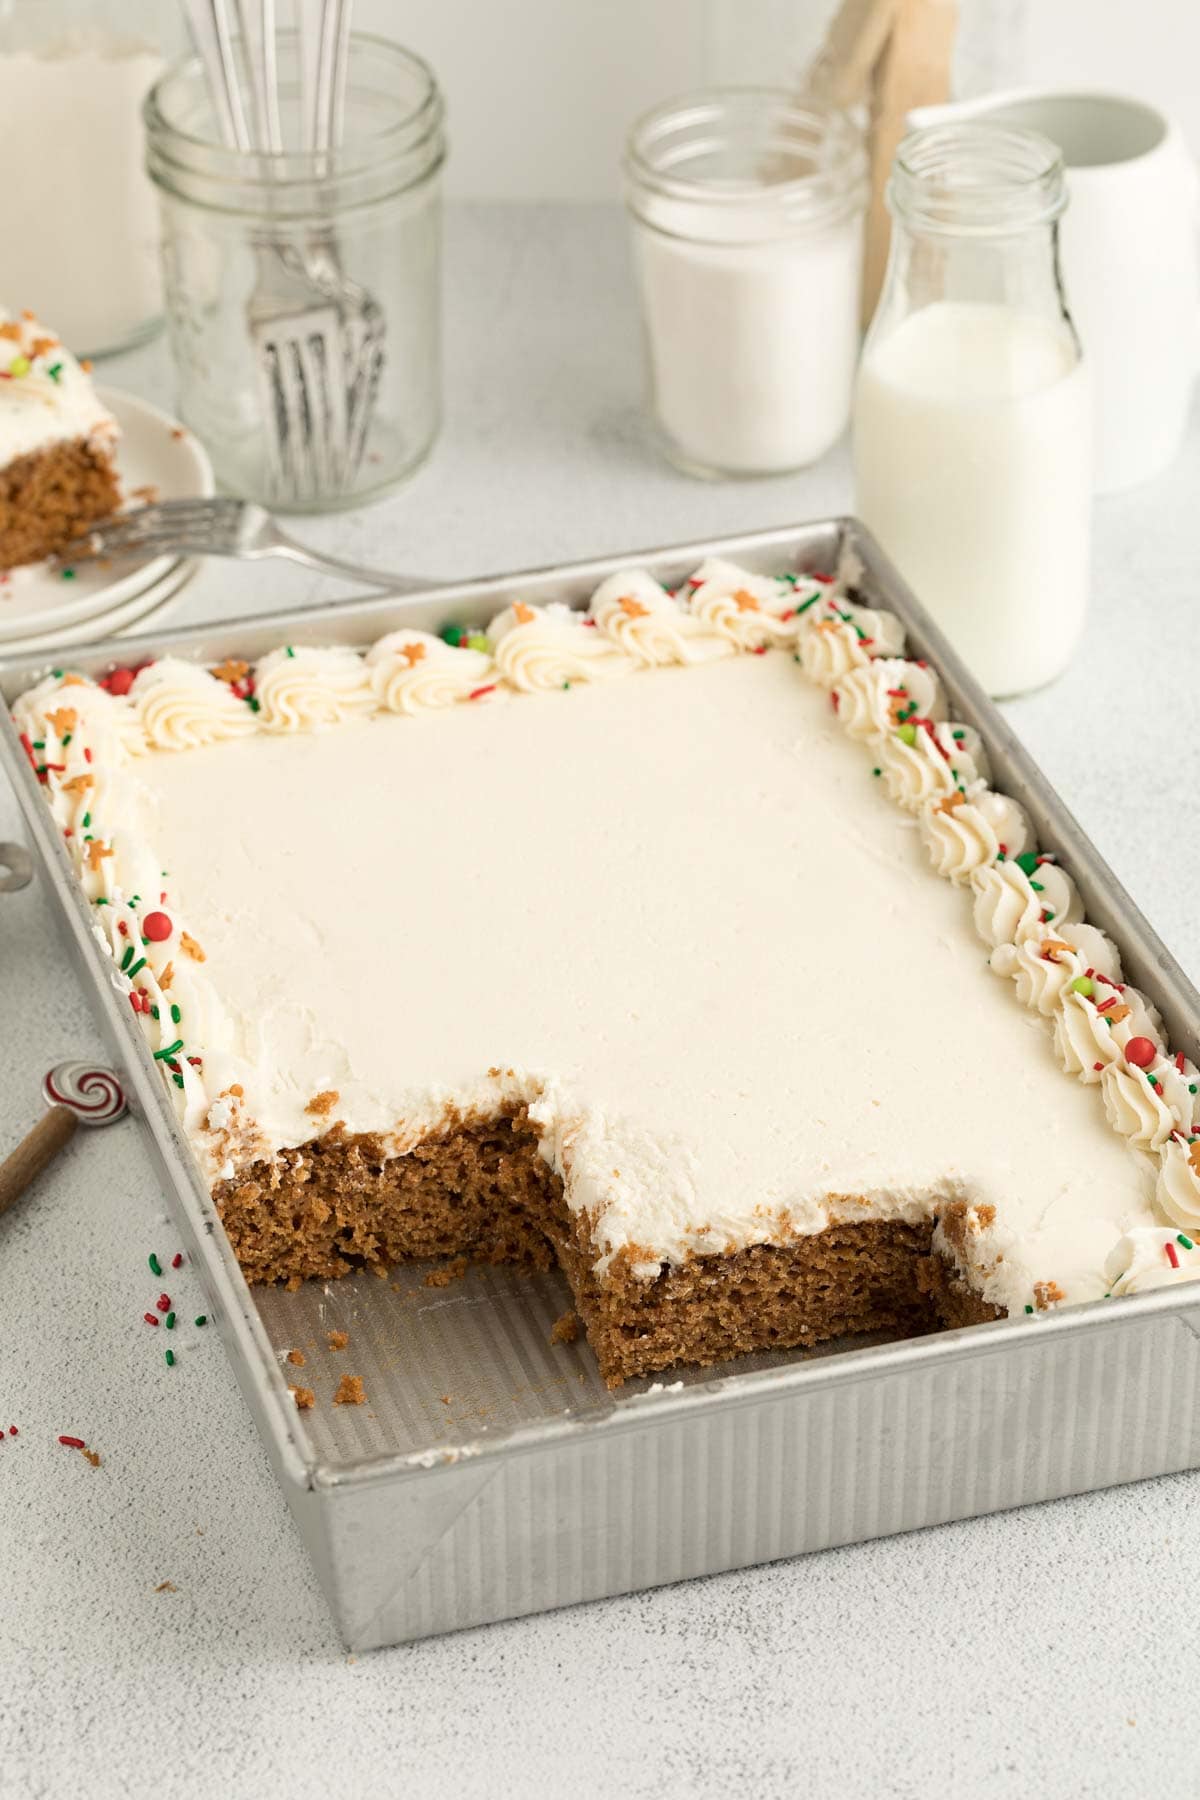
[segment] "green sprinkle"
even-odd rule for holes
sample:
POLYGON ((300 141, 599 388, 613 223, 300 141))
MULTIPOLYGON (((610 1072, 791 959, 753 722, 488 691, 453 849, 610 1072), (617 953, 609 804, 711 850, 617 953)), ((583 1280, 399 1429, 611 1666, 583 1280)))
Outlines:
MULTIPOLYGON (((95 900, 95 904, 98 906, 110 904, 108 898, 104 896, 100 896, 95 900)), ((91 841, 89 839, 84 841, 91 841)))
POLYGON ((811 608, 821 597, 821 593, 818 592, 796 607, 794 616, 799 616, 811 608))
POLYGON ((173 1003, 171 1006, 170 1011, 172 1022, 178 1024, 181 1019, 181 1012, 179 1006, 173 1003))
POLYGON ((1002 850, 997 852, 996 862, 1004 862, 1007 860, 1006 853, 1002 850))
POLYGON ((1025 852, 1014 859, 1017 865, 1027 877, 1032 877, 1038 865, 1038 856, 1036 852, 1025 852))
POLYGON ((917 738, 917 732, 915 727, 909 723, 904 723, 899 726, 897 735, 908 746, 914 746, 917 738))
POLYGON ((183 1047, 183 1042, 181 1038, 169 1046, 156 1050, 153 1054, 156 1060, 167 1060, 176 1055, 183 1047))
POLYGON ((1086 976, 1080 976, 1072 981, 1070 985, 1071 991, 1087 997, 1093 996, 1095 989, 1094 982, 1086 976))
POLYGON ((446 624, 441 630, 440 635, 443 641, 452 647, 460 647, 464 637, 464 629, 457 624, 446 624))
POLYGON ((562 687, 564 691, 569 691, 571 685, 569 681, 563 681, 562 687))
POLYGON ((1197 1087, 1196 1084, 1189 1084, 1188 1089, 1189 1093, 1194 1095, 1197 1091, 1197 1087))
POLYGON ((1026 1314, 1032 1314, 1034 1310, 1033 1306, 1030 1304, 1025 1304, 1024 1310, 1026 1314))
POLYGON ((69 567, 62 569, 61 574, 63 580, 72 580, 75 576, 75 570, 69 567))
POLYGON ((151 1015, 153 1019, 158 1020, 160 1016, 159 1006, 155 1005, 152 1005, 151 1010, 151 1015))
POLYGON ((255 697, 251 695, 248 699, 248 704, 251 711, 257 714, 260 710, 260 701, 255 697))
POLYGON ((172 1309, 165 1317, 164 1323, 166 1330, 173 1330, 176 1322, 176 1314, 172 1309))
POLYGON ((207 1315, 201 1314, 196 1317, 194 1321, 195 1326, 202 1327, 206 1325, 207 1321, 207 1315))
POLYGON ((957 742, 962 742, 965 738, 965 733, 962 729, 951 731, 952 738, 957 742))
POLYGON ((161 1276, 162 1272, 162 1267, 160 1262, 155 1253, 151 1253, 148 1258, 148 1265, 152 1274, 156 1276, 161 1276))
POLYGON ((1034 892, 1044 892, 1044 884, 1031 880, 1030 885, 1034 892))
POLYGON ((61 362, 57 362, 49 366, 47 372, 52 380, 57 383, 60 378, 62 370, 62 366, 61 362))
POLYGON ((41 750, 45 748, 45 740, 33 740, 33 748, 41 750))
POLYGON ((123 972, 127 972, 129 965, 134 954, 134 945, 128 945, 125 951, 121 962, 120 967, 123 972))
POLYGON ((874 777, 880 777, 882 773, 881 767, 873 767, 872 773, 874 777))
POLYGON ((62 669, 53 669, 51 672, 53 678, 57 680, 61 680, 63 676, 64 672, 62 669))
POLYGON ((1176 1241, 1184 1247, 1190 1250, 1194 1248, 1194 1242, 1189 1237, 1182 1233, 1178 1233, 1176 1241))
POLYGON ((1056 917, 1055 912, 1049 909, 1045 909, 1043 922, 1049 923, 1056 917))
POLYGON ((86 812, 83 816, 82 823, 85 828, 90 827, 92 821, 90 812, 86 812))
POLYGON ((72 740, 73 733, 67 732, 61 740, 62 747, 67 747, 72 740))
POLYGON ((295 649, 290 645, 285 647, 285 655, 289 658, 294 658, 295 654, 295 649))
POLYGON ((131 981, 146 965, 147 959, 142 957, 126 971, 131 981))
POLYGON ((174 1367, 176 1359, 173 1350, 167 1348, 164 1359, 168 1367, 174 1367))
POLYGON ((182 1090, 184 1086, 184 1079, 181 1073, 174 1073, 172 1078, 176 1086, 182 1090))

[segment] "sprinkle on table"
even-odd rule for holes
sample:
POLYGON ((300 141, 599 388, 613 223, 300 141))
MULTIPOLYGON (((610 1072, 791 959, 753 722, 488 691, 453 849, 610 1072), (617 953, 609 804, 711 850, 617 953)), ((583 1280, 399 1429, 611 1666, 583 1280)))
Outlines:
POLYGON ((83 1450, 86 1446, 86 1441, 75 1436, 62 1434, 58 1438, 58 1442, 62 1445, 69 1448, 83 1450))
POLYGON ((175 1352, 171 1349, 166 1349, 164 1356, 164 1360, 167 1366, 171 1367, 175 1366, 176 1360, 175 1352))
POLYGON ((160 1294, 155 1304, 158 1312, 165 1314, 171 1310, 171 1300, 169 1295, 164 1292, 160 1294))
POLYGON ((163 1273, 161 1264, 156 1254, 152 1252, 148 1258, 148 1265, 151 1271, 155 1276, 159 1276, 163 1273))
POLYGON ((196 1327, 204 1327, 207 1323, 207 1315, 203 1314, 196 1316, 194 1323, 196 1327))
POLYGON ((159 1325, 159 1318, 155 1312, 147 1311, 143 1316, 144 1321, 151 1326, 156 1327, 159 1325))

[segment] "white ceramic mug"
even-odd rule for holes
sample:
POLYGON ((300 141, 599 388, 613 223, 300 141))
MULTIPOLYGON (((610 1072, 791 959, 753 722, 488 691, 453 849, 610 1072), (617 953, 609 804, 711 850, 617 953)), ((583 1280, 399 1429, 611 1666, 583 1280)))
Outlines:
POLYGON ((1042 132, 1062 147, 1070 202, 1061 224, 1061 264, 1068 305, 1092 371, 1095 430, 1095 485, 1098 492, 1117 491, 1153 477, 1169 465, 1183 438, 1200 352, 1200 282, 1196 239, 1198 183, 1196 166, 1177 126, 1149 104, 1120 95, 1092 92, 1012 91, 961 103, 915 109, 908 117, 912 127, 970 119, 992 119, 1042 132))

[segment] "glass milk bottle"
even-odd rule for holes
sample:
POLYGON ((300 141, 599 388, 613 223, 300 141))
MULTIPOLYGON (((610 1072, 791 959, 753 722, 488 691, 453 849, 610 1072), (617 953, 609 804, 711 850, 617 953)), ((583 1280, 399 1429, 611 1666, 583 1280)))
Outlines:
POLYGON ((1082 631, 1088 586, 1092 452, 1087 374, 1060 282, 1056 225, 1066 203, 1060 151, 1037 133, 984 125, 949 125, 915 132, 897 150, 887 197, 894 227, 885 287, 865 344, 858 378, 854 426, 856 510, 986 689, 995 697, 1022 693, 1053 680, 1065 669, 1082 631))

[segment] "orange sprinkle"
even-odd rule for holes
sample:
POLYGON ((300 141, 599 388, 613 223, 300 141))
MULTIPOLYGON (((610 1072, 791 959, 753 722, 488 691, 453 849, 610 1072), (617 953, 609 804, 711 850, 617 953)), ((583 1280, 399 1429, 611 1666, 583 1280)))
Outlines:
POLYGON ((250 665, 244 661, 230 658, 213 668, 211 672, 216 679, 231 684, 237 683, 245 677, 249 672, 250 665))
POLYGON ((401 647, 398 654, 406 661, 410 668, 426 658, 426 645, 421 642, 414 642, 401 647))
POLYGON ((173 966, 173 962, 169 962, 157 978, 160 989, 167 990, 170 986, 172 982, 174 973, 173 966))
POLYGON ((70 673, 63 676, 61 683, 61 687, 77 686, 86 686, 90 685, 85 678, 77 674, 70 673))
POLYGON ((2 321, 0 325, 0 340, 19 342, 21 338, 21 328, 15 321, 2 321))
POLYGON ((948 814, 966 801, 966 796, 961 790, 955 790, 954 792, 944 797, 936 804, 934 809, 936 812, 948 814))
POLYGON ((1195 1173, 1200 1177, 1200 1137, 1189 1147, 1189 1164, 1195 1173))
POLYGON ((92 372, 93 366, 91 359, 87 358, 83 358, 80 362, 80 368, 86 373, 92 372))
POLYGON ((48 722, 60 738, 73 732, 77 723, 78 717, 76 710, 69 707, 62 707, 47 715, 48 722))
POLYGON ((51 336, 44 335, 35 337, 27 353, 31 360, 35 359, 49 352, 57 347, 58 340, 51 336))
POLYGON ((84 790, 94 785, 94 778, 91 774, 81 773, 62 783, 61 791, 65 793, 71 793, 84 790))
POLYGON ((182 950, 194 960, 201 962, 206 961, 206 956, 198 942, 187 932, 183 930, 180 937, 180 945, 182 950))
POLYGON ((98 840, 93 840, 88 846, 88 860, 89 868, 94 872, 98 871, 102 860, 112 855, 112 849, 98 840))
POLYGON ((623 613, 631 619, 649 616, 649 609, 644 605, 632 597, 622 597, 618 603, 623 613))
POLYGON ((535 614, 529 606, 521 602, 515 602, 513 608, 514 617, 522 624, 530 623, 534 620, 535 614))
POLYGON ((740 611, 761 611, 760 602, 745 589, 739 589, 732 596, 735 603, 740 611))
POLYGON ((21 313, 22 320, 29 322, 35 321, 36 317, 35 313, 30 308, 24 308, 21 313))
POLYGON ((1108 1009, 1103 1015, 1110 1023, 1118 1023, 1130 1016, 1131 1010, 1127 1005, 1119 1004, 1108 1009))
POLYGON ((1041 953, 1044 959, 1057 963, 1061 960, 1062 954, 1077 954, 1077 947, 1063 940, 1052 938, 1043 941, 1041 953))

